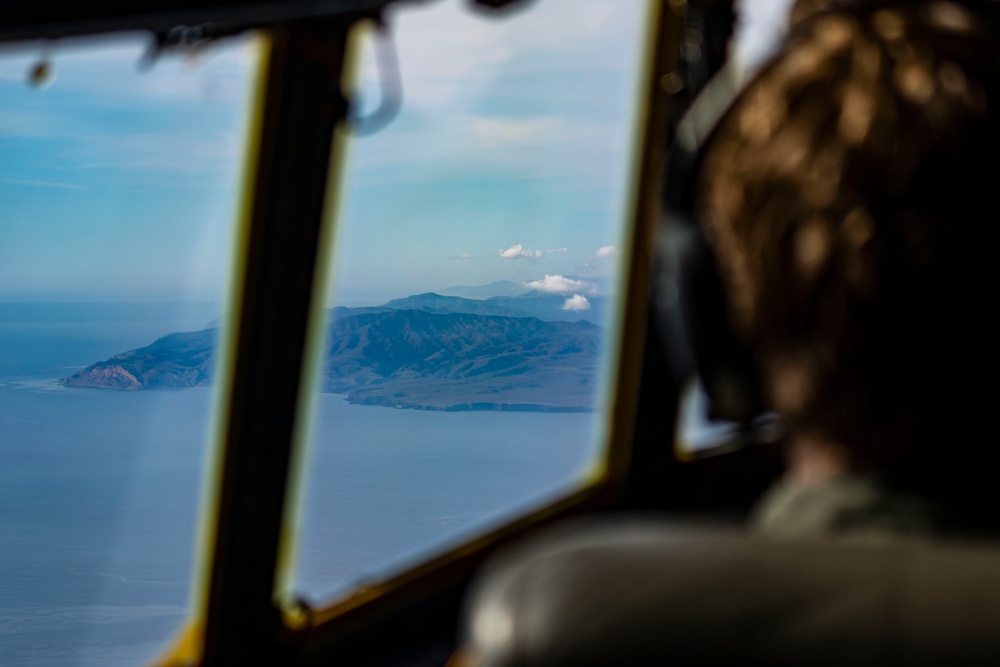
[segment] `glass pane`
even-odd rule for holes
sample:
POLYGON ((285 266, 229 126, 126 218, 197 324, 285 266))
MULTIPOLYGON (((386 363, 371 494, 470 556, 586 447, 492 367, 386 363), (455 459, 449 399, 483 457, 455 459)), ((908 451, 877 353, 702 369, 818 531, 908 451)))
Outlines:
POLYGON ((179 350, 216 337, 223 313, 257 46, 250 40, 234 41, 191 57, 170 56, 142 67, 149 40, 132 35, 111 40, 66 42, 55 47, 10 47, 0 53, 0 411, 0 664, 21 666, 138 665, 158 655, 181 625, 188 608, 205 450, 215 398, 208 384, 216 355, 176 357, 179 350))
MULTIPOLYGON (((454 0, 397 12, 390 22, 398 51, 403 94, 402 112, 388 128, 372 136, 346 138, 349 156, 332 262, 325 340, 310 419, 303 497, 290 592, 315 604, 390 575, 580 487, 589 471, 600 465, 609 414, 608 380, 612 366, 623 271, 620 249, 628 231, 628 193, 634 164, 638 90, 650 3, 640 0, 546 0, 502 19, 488 19, 454 0)), ((359 86, 367 107, 377 104, 386 70, 364 60, 359 86)), ((378 42, 366 42, 361 52, 371 62, 379 52, 378 42)))

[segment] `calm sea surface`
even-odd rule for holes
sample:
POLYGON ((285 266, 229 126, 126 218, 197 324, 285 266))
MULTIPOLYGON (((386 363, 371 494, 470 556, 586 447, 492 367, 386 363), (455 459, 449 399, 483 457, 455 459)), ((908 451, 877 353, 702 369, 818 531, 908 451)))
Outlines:
MULTIPOLYGON (((159 653, 180 625, 187 610, 213 395, 210 389, 128 392, 60 388, 54 380, 90 363, 147 343, 168 332, 201 328, 219 314, 208 304, 107 305, 0 304, 0 666, 136 666, 159 653)), ((570 488, 594 451, 595 415, 480 412, 440 413, 349 405, 338 396, 318 396, 313 444, 308 454, 295 589, 317 603, 369 579, 382 577, 570 488)))

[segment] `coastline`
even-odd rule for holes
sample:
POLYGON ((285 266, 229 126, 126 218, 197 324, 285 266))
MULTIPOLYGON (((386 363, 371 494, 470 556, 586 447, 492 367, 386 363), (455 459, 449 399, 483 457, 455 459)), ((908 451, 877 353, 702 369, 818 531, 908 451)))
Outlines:
POLYGON ((393 398, 372 397, 358 400, 354 400, 349 395, 345 397, 349 404, 377 407, 387 407, 401 409, 449 412, 485 411, 567 413, 585 413, 596 412, 596 408, 585 406, 558 406, 535 403, 489 402, 467 402, 436 405, 414 402, 403 401, 393 398))
MULTIPOLYGON (((555 413, 592 413, 597 411, 593 406, 563 405, 563 406, 532 402, 472 401, 465 401, 450 403, 434 404, 403 400, 395 397, 372 397, 358 398, 349 393, 320 391, 320 394, 338 398, 349 404, 373 407, 429 411, 452 412, 486 411, 491 412, 532 412, 555 413)), ((95 384, 78 384, 65 382, 66 378, 46 382, 50 389, 75 390, 75 389, 132 392, 183 391, 189 389, 205 388, 211 385, 198 385, 190 387, 164 387, 114 386, 95 384)))

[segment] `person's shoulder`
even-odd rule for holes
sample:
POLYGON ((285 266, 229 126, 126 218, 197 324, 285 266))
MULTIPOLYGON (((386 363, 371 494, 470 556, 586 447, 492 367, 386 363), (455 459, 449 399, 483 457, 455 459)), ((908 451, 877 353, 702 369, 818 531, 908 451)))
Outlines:
POLYGON ((751 517, 751 529, 762 536, 783 539, 833 539, 839 541, 873 543, 926 538, 933 532, 934 526, 932 506, 921 499, 885 489, 873 478, 856 475, 845 475, 822 483, 806 484, 786 478, 773 485, 760 500, 751 517))

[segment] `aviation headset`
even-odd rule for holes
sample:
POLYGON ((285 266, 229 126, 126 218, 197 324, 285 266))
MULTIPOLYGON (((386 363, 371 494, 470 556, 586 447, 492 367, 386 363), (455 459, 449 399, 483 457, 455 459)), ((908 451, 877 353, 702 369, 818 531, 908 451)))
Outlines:
MULTIPOLYGON (((661 338, 676 385, 683 388, 693 377, 699 380, 708 398, 710 418, 735 422, 750 431, 754 420, 767 411, 752 350, 736 335, 729 323, 726 294, 714 256, 696 211, 695 192, 705 154, 722 122, 755 77, 741 83, 730 61, 708 83, 677 126, 667 156, 667 169, 662 193, 663 211, 658 228, 652 297, 661 338)), ((963 0, 953 3, 971 11, 993 35, 1000 34, 1000 2, 993 0, 963 0)), ((899 0, 831 1, 815 17, 847 6, 871 8, 901 4, 899 0)))
POLYGON ((751 352, 735 335, 728 323, 726 296, 712 250, 696 213, 695 190, 706 149, 722 120, 741 92, 732 64, 728 63, 710 80, 678 124, 667 157, 667 171, 662 194, 663 211, 658 225, 654 280, 652 296, 668 362, 676 384, 682 387, 694 376, 699 380, 709 398, 709 416, 746 425, 764 410, 751 352))

